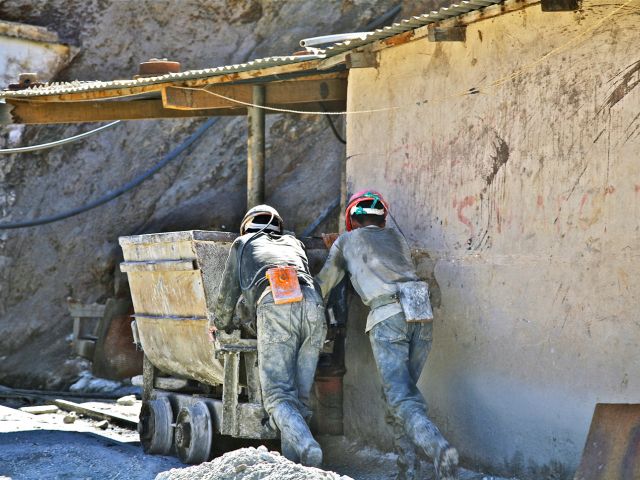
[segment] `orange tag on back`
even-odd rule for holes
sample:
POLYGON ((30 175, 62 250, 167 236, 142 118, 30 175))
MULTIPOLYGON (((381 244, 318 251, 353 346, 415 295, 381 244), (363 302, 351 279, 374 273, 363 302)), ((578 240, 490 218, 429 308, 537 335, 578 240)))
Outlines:
POLYGON ((272 296, 275 304, 284 304, 298 302, 302 300, 303 296, 299 282, 296 269, 291 266, 283 266, 269 269, 265 274, 270 284, 272 296))

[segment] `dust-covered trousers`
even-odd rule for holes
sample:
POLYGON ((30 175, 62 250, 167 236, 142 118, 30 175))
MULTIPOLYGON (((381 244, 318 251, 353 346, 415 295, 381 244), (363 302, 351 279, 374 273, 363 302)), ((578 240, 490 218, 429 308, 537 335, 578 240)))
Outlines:
POLYGON ((312 287, 302 286, 303 300, 299 302, 275 305, 272 296, 268 293, 257 305, 257 333, 259 374, 264 406, 269 416, 281 404, 286 403, 297 409, 305 419, 310 418, 311 412, 308 406, 309 395, 313 384, 317 363, 326 335, 326 326, 323 302, 321 296, 312 287))
POLYGON ((383 392, 387 407, 386 421, 393 428, 398 463, 403 468, 411 468, 412 465, 401 465, 415 462, 415 448, 417 447, 432 458, 439 453, 440 449, 446 442, 437 428, 427 417, 427 406, 423 396, 416 386, 431 347, 432 339, 432 323, 407 323, 403 313, 398 313, 376 324, 369 332, 369 336, 376 365, 381 377, 383 392))

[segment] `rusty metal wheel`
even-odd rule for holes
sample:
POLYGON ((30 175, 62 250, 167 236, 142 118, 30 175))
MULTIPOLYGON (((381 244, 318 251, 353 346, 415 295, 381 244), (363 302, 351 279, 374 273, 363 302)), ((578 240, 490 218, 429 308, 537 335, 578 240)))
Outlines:
POLYGON ((194 464, 201 463, 209 459, 212 443, 212 425, 211 416, 207 406, 204 402, 198 401, 194 405, 182 408, 177 416, 174 435, 176 451, 181 461, 188 464, 194 464))
POLYGON ((166 455, 170 453, 173 440, 173 429, 172 425, 173 415, 170 403, 168 397, 162 397, 155 400, 144 402, 141 409, 138 427, 141 442, 144 452, 150 454, 155 454, 166 455))

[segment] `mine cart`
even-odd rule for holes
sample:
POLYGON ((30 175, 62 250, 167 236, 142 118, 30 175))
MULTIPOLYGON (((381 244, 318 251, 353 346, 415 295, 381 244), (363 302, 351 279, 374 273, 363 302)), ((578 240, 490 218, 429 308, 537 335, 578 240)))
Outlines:
MULTIPOLYGON (((138 429, 145 452, 156 454, 176 454, 184 463, 199 463, 211 457, 214 445, 230 437, 250 439, 276 439, 279 433, 270 426, 262 404, 257 364, 257 340, 244 337, 239 330, 229 334, 219 331, 213 344, 207 334, 209 320, 231 244, 237 235, 223 232, 185 231, 124 237, 119 238, 125 259, 120 269, 128 275, 135 315, 132 324, 134 338, 144 352, 143 401, 138 429)), ((327 392, 336 392, 335 384, 344 372, 339 346, 331 358, 323 362, 330 373, 317 379, 316 395, 322 397, 318 404, 325 407, 328 428, 322 429, 327 433, 339 433, 341 421, 341 394, 323 395, 323 385, 328 385, 327 392)), ((318 265, 327 254, 322 241, 311 240, 306 242, 310 263, 318 265)))

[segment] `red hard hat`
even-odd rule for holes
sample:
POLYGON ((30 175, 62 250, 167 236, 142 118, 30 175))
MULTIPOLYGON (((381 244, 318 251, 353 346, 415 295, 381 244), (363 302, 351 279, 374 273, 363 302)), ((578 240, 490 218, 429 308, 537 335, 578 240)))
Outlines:
POLYGON ((378 200, 384 208, 384 218, 386 219, 389 208, 388 204, 379 192, 370 189, 366 189, 358 192, 351 196, 345 212, 346 231, 352 231, 351 216, 351 212, 352 208, 357 206, 361 202, 374 200, 378 200))

